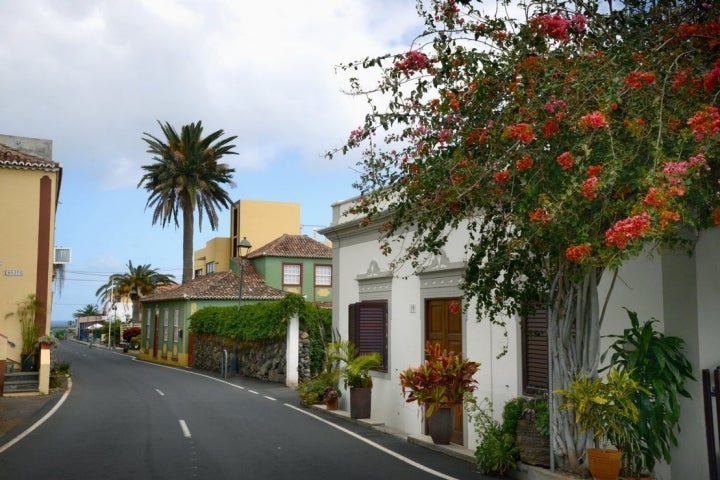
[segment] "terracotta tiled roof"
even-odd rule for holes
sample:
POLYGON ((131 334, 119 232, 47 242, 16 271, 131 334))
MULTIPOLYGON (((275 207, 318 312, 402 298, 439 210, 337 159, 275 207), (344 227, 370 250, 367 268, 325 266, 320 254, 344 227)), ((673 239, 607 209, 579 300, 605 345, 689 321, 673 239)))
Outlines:
POLYGON ((0 143, 0 167, 23 169, 57 171, 61 168, 60 164, 51 160, 25 153, 0 143))
MULTIPOLYGON (((240 276, 231 271, 203 275, 183 284, 163 290, 157 290, 153 293, 141 299, 142 302, 174 300, 184 299, 195 300, 238 300, 240 276)), ((243 300, 277 300, 285 297, 286 293, 266 285, 263 279, 251 263, 245 259, 243 275, 243 290, 242 294, 243 300)))
POLYGON ((255 258, 263 256, 282 257, 309 258, 332 258, 332 249, 326 245, 311 238, 305 235, 293 235, 285 234, 280 237, 253 251, 248 254, 248 258, 255 258))

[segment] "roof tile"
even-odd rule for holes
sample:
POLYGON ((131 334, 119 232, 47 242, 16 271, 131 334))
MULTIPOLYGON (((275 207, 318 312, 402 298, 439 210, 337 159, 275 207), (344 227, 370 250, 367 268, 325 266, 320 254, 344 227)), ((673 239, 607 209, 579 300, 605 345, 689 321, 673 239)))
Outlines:
POLYGON ((332 249, 326 245, 305 235, 295 235, 283 234, 283 235, 261 247, 249 253, 247 258, 255 258, 264 256, 281 257, 310 258, 332 258, 332 249))
MULTIPOLYGON (((237 300, 239 294, 240 276, 232 271, 226 271, 199 276, 191 281, 163 290, 158 290, 140 300, 143 302, 187 299, 194 300, 237 300)), ((285 297, 287 293, 268 286, 252 264, 246 258, 243 268, 243 283, 242 300, 277 300, 285 297)))

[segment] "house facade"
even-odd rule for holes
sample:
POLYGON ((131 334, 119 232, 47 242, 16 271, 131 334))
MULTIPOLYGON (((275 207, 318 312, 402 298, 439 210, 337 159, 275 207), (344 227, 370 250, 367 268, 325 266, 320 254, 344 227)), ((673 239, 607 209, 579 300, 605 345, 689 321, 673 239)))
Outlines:
POLYGON ((296 235, 284 234, 264 245, 249 252, 247 257, 252 263, 269 286, 290 293, 301 295, 309 302, 315 303, 328 304, 332 301, 332 248, 305 235, 296 235))
POLYGON ((244 237, 255 247, 267 244, 285 233, 296 234, 301 231, 300 218, 300 205, 296 203, 241 199, 232 205, 230 213, 230 237, 216 237, 207 242, 205 247, 194 252, 194 277, 210 273, 229 271, 232 267, 230 259, 245 253, 239 251, 238 245, 244 237))
MULTIPOLYGON (((333 326, 343 338, 355 341, 362 350, 378 350, 386 357, 382 371, 373 372, 372 417, 392 428, 413 436, 425 432, 424 417, 415 404, 407 404, 401 394, 399 373, 407 367, 419 365, 424 360, 424 344, 429 339, 482 364, 475 377, 479 384, 475 398, 491 400, 498 420, 506 402, 516 396, 548 389, 547 366, 547 343, 541 335, 523 335, 529 330, 544 331, 542 313, 531 318, 507 317, 505 328, 477 319, 473 305, 466 310, 454 308, 464 302, 459 286, 467 261, 464 248, 469 236, 460 228, 449 235, 447 245, 441 255, 428 257, 422 267, 415 270, 404 264, 394 272, 388 267, 393 258, 384 257, 378 247, 380 218, 376 224, 363 226, 360 218, 345 214, 357 198, 333 204, 333 223, 320 232, 333 242, 333 326), (539 350, 544 356, 540 363, 533 357, 539 350)), ((621 270, 610 297, 602 334, 619 333, 630 324, 624 307, 637 312, 640 319, 657 318, 659 328, 667 334, 682 337, 686 343, 685 354, 691 361, 696 378, 700 379, 700 370, 720 366, 720 323, 717 319, 720 302, 720 228, 702 232, 694 255, 648 252, 627 262, 621 270)), ((679 446, 673 453, 672 466, 662 465, 656 470, 664 478, 705 478, 708 470, 703 419, 702 386, 698 381, 687 385, 693 399, 683 401, 679 446)), ((460 413, 452 441, 473 450, 479 442, 467 414, 460 413)), ((610 288, 610 275, 605 275, 600 287, 601 303, 610 288)), ((348 395, 342 395, 341 408, 347 409, 348 395)), ((602 351, 611 341, 604 338, 602 351)))
MULTIPOLYGON (((240 276, 230 271, 204 275, 186 283, 161 289, 141 299, 141 343, 139 355, 140 359, 177 366, 192 367, 193 338, 189 333, 191 315, 202 308, 213 306, 227 306, 238 305, 240 297, 240 276)), ((285 293, 266 285, 262 277, 249 261, 245 260, 243 267, 242 284, 242 302, 249 303, 278 300, 284 297, 285 293)))
MULTIPOLYGON (((49 335, 52 301, 52 283, 55 264, 54 231, 63 167, 52 159, 52 142, 48 140, 0 135, 0 223, 3 227, 0 237, 0 329, 0 371, 5 372, 7 362, 20 365, 23 346, 20 323, 15 314, 19 305, 32 295, 40 302, 34 320, 38 337, 49 335)), ((38 370, 41 392, 48 393, 50 356, 47 344, 41 347, 38 370)))

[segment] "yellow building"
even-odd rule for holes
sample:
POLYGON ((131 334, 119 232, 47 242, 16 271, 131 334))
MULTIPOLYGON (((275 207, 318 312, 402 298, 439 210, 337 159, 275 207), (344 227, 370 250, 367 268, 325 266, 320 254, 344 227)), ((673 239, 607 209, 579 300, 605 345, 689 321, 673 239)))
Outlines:
MULTIPOLYGON (((34 317, 36 338, 49 336, 52 300, 52 283, 55 260, 54 238, 56 211, 61 184, 62 168, 59 163, 52 161, 52 141, 0 135, 0 223, 2 230, 0 237, 0 371, 3 376, 10 362, 14 370, 22 368, 21 353, 28 353, 23 347, 22 331, 18 308, 33 297, 38 301, 29 318, 34 317)), ((36 360, 32 368, 39 371, 39 391, 48 393, 49 381, 50 357, 49 344, 42 343, 33 353, 36 360)))
POLYGON ((284 234, 298 235, 301 231, 300 216, 300 207, 298 203, 252 200, 243 199, 233 204, 230 214, 230 237, 218 237, 207 242, 205 248, 198 250, 194 252, 194 267, 195 277, 209 273, 230 271, 230 259, 239 256, 238 244, 245 237, 254 247, 260 247, 280 237, 284 234))

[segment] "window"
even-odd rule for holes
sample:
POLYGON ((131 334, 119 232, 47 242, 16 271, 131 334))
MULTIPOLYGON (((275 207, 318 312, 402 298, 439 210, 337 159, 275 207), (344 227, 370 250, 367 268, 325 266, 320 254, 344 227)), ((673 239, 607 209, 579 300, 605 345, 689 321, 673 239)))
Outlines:
POLYGON ((283 286, 297 286, 301 285, 301 264, 283 264, 283 286))
POLYGON ((197 278, 203 275, 203 270, 201 269, 196 269, 194 272, 194 278, 197 278))
POLYGON ((522 319, 522 341, 523 393, 529 395, 537 394, 541 392, 547 392, 549 387, 548 362, 548 338, 547 334, 548 318, 548 313, 546 309, 538 309, 535 313, 522 319))
POLYGON ((211 263, 207 263, 205 268, 206 270, 206 274, 210 274, 215 272, 215 263, 213 262, 209 262, 211 263))
POLYGON ((173 322, 173 341, 174 343, 178 343, 179 339, 179 310, 177 307, 174 311, 173 322))
POLYGON ((166 342, 168 341, 169 330, 168 326, 169 324, 169 312, 167 308, 166 307, 163 311, 163 341, 166 342))
POLYGON ((146 339, 150 339, 150 335, 151 315, 151 310, 146 310, 145 323, 145 337, 146 339))
POLYGON ((349 340, 353 342, 358 349, 360 354, 372 352, 379 352, 382 357, 382 365, 377 369, 386 373, 388 369, 387 357, 388 359, 388 340, 387 336, 388 326, 388 310, 387 301, 365 301, 349 305, 349 340))
POLYGON ((332 285, 332 267, 329 265, 315 265, 315 286, 321 286, 326 287, 332 285))

